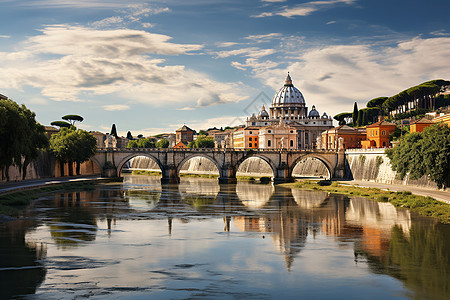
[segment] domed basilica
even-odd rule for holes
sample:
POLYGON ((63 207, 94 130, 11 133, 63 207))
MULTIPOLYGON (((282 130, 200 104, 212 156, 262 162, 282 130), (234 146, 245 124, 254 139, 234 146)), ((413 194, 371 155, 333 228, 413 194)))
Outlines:
POLYGON ((300 149, 313 149, 317 138, 320 137, 322 132, 333 127, 333 120, 324 112, 321 117, 314 104, 309 112, 304 98, 301 92, 293 85, 291 77, 288 73, 285 83, 274 96, 268 113, 264 105, 259 113, 248 118, 246 122, 247 127, 259 128, 259 140, 256 148, 277 148, 300 149))

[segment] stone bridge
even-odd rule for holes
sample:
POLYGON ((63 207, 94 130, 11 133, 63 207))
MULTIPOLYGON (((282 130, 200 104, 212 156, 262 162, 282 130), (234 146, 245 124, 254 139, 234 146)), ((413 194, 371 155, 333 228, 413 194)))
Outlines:
POLYGON ((236 183, 236 173, 241 163, 245 160, 251 157, 256 157, 261 159, 269 164, 273 172, 273 179, 274 183, 288 182, 293 181, 292 174, 294 168, 298 163, 307 158, 314 158, 320 160, 327 168, 331 179, 341 179, 345 177, 345 153, 343 149, 337 151, 313 150, 259 149, 176 149, 170 148, 166 149, 140 148, 121 149, 109 148, 105 149, 98 149, 96 154, 92 159, 99 166, 102 171, 102 176, 109 177, 116 177, 120 175, 125 164, 131 159, 135 157, 142 156, 148 157, 157 163, 162 173, 161 183, 179 183, 180 178, 179 175, 181 169, 185 162, 194 157, 203 157, 208 159, 215 164, 219 172, 219 183, 236 183))

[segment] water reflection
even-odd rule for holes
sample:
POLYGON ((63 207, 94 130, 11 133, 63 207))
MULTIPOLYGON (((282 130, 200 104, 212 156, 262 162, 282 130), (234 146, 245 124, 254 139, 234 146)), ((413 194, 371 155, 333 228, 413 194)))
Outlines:
MULTIPOLYGON (((403 291, 401 286, 393 289, 403 297, 432 298, 449 298, 450 244, 449 226, 437 224, 433 219, 419 218, 405 210, 396 209, 389 204, 313 191, 292 190, 276 186, 245 183, 234 185, 218 185, 216 180, 188 178, 178 185, 160 185, 159 177, 129 176, 120 184, 100 185, 94 190, 50 194, 30 208, 30 215, 35 215, 41 225, 16 244, 31 254, 28 261, 22 265, 45 266, 51 274, 39 291, 47 295, 65 290, 57 280, 69 281, 70 288, 89 291, 93 286, 80 284, 77 288, 79 282, 98 282, 109 289, 99 289, 100 295, 127 292, 114 290, 120 285, 139 287, 148 281, 153 284, 133 293, 151 294, 165 298, 194 297, 200 294, 212 297, 228 297, 231 286, 247 297, 296 296, 301 283, 305 283, 322 296, 333 297, 320 289, 324 281, 335 287, 346 287, 338 292, 348 296, 345 291, 363 288, 374 293, 374 299, 395 293, 367 273, 360 266, 368 266, 371 274, 385 274, 402 281, 407 290, 403 291), (165 291, 181 283, 180 278, 190 286, 180 294, 154 294, 154 290, 165 291), (69 280, 58 271, 80 269, 87 271, 82 274, 77 273, 69 280), (46 247, 40 248, 31 242, 45 240, 53 255, 45 258, 46 247), (204 283, 217 287, 214 294, 204 283), (274 287, 273 280, 281 279, 274 287), (239 273, 239 280, 231 281, 239 273), (49 240, 44 239, 50 232, 49 240), (192 293, 195 288, 199 294, 192 293)), ((45 268, 33 269, 34 282, 26 285, 37 287, 45 278, 45 268)), ((12 245, 13 234, 8 231, 2 236, 2 245, 12 245)), ((12 293, 35 293, 31 290, 12 293)), ((9 252, 2 248, 0 254, 9 252)), ((22 230, 24 236, 28 230, 22 230)))
POLYGON ((5 299, 9 299, 21 295, 34 294, 37 288, 43 281, 47 272, 40 261, 46 257, 47 249, 44 243, 25 241, 25 234, 36 226, 35 222, 30 220, 17 220, 0 225, 0 298, 5 299))

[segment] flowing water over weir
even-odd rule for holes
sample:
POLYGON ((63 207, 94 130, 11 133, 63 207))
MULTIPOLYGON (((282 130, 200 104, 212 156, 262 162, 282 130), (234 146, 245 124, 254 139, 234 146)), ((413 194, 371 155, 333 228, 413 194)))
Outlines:
POLYGON ((0 224, 0 272, 1 298, 62 299, 88 298, 97 299, 196 298, 283 299, 288 298, 325 299, 450 299, 450 226, 437 223, 434 219, 417 216, 404 209, 397 209, 388 203, 376 202, 362 198, 329 194, 324 192, 289 189, 278 186, 240 182, 235 185, 219 185, 216 180, 199 178, 186 178, 178 185, 161 185, 159 176, 125 176, 123 183, 107 183, 76 190, 45 193, 25 210, 23 219, 0 224))

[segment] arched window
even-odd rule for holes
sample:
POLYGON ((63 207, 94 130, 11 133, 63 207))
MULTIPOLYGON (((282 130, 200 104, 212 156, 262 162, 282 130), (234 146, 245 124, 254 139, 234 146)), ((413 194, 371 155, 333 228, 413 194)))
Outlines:
POLYGON ((271 147, 271 140, 268 140, 268 145, 267 143, 268 147, 271 147))

